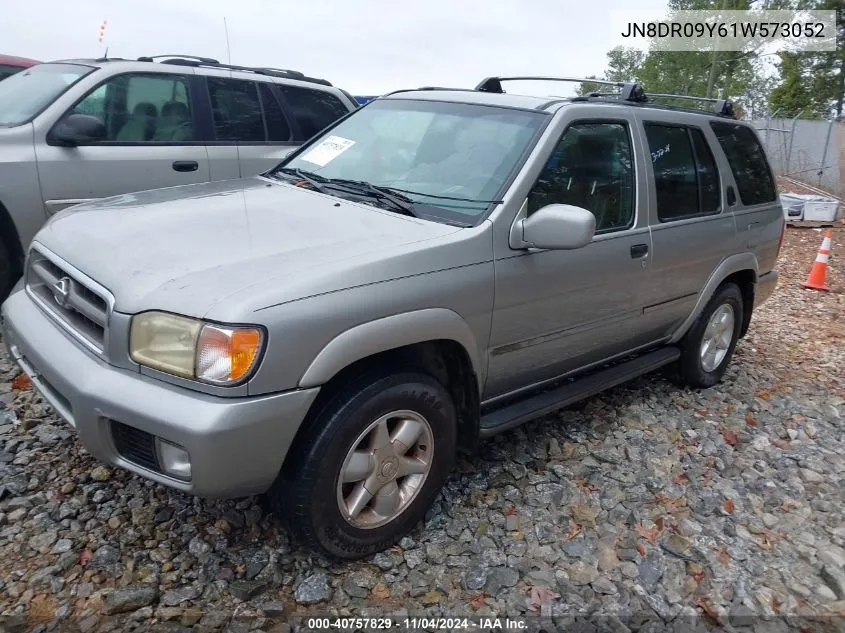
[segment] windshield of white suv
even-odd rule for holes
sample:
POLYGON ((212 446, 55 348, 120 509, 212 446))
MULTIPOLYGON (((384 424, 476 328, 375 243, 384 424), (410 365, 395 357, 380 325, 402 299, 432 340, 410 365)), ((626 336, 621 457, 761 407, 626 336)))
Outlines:
POLYGON ((50 63, 37 65, 21 71, 0 82, 0 126, 13 126, 22 124, 30 121, 62 94, 73 84, 84 76, 93 71, 93 67, 71 64, 50 63))
POLYGON ((297 155, 285 161, 268 175, 308 181, 316 189, 331 195, 360 195, 398 208, 397 197, 406 202, 404 211, 410 215, 438 217, 462 223, 471 223, 488 209, 520 166, 548 119, 548 115, 542 112, 472 104, 402 99, 387 99, 373 101, 322 135, 297 155))

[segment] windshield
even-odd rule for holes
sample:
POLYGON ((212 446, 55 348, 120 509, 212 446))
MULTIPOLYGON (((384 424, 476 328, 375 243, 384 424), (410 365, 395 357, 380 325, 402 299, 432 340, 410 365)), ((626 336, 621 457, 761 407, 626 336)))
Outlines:
POLYGON ((271 175, 294 170, 328 179, 363 181, 379 187, 389 187, 419 206, 449 219, 471 220, 483 214, 500 193, 504 185, 521 163, 548 117, 540 112, 470 104, 394 99, 374 101, 337 125, 297 155, 283 162, 271 175))
POLYGON ((20 125, 31 120, 50 104, 74 83, 95 69, 91 67, 72 64, 40 64, 16 73, 0 82, 0 125, 7 126, 20 125))

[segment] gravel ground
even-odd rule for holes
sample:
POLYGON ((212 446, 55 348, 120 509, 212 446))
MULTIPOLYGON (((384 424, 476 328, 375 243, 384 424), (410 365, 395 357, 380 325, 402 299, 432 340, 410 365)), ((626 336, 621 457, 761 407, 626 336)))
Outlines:
MULTIPOLYGON (((0 586, 0 614, 7 630, 282 631, 296 614, 530 616, 562 626, 568 616, 602 616, 602 630, 689 630, 695 624, 747 631, 794 629, 803 617, 845 615, 845 401, 843 325, 845 228, 836 228, 829 280, 835 292, 819 293, 800 289, 823 237, 816 229, 789 229, 781 258, 781 282, 774 297, 758 312, 722 385, 705 391, 680 390, 659 376, 649 376, 484 443, 478 460, 460 464, 423 526, 390 550, 356 563, 333 563, 293 546, 256 499, 228 502, 201 501, 96 463, 4 358, 0 357, 0 586)), ((838 624, 830 619, 801 625, 805 631, 838 624)))

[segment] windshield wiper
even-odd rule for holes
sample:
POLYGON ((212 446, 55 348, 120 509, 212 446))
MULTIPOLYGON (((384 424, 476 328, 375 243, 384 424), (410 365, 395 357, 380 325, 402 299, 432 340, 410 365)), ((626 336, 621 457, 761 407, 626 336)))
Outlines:
POLYGON ((321 193, 327 193, 323 184, 328 180, 311 172, 307 172, 297 168, 292 168, 284 167, 276 170, 271 175, 281 172, 283 174, 295 176, 306 182, 315 190, 321 193))
POLYGON ((407 215, 414 217, 419 217, 413 210, 414 202, 404 195, 400 193, 396 193, 392 188, 372 184, 368 182, 348 179, 331 178, 333 179, 327 179, 326 184, 331 185, 339 185, 353 190, 352 193, 365 195, 379 200, 383 200, 389 202, 397 209, 407 215))
POLYGON ((504 200, 489 200, 460 197, 449 196, 425 193, 393 187, 384 187, 393 192, 400 192, 418 196, 436 199, 449 200, 463 202, 467 202, 483 204, 502 204, 504 200))

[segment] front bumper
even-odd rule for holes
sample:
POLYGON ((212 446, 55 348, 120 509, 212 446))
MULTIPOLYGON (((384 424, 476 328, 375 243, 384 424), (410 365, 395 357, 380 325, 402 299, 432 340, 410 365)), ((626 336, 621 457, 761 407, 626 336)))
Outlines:
POLYGON ((2 306, 2 334, 10 354, 57 413, 77 430, 81 443, 96 459, 126 469, 165 485, 207 498, 234 498, 265 492, 276 477, 298 429, 320 389, 299 390, 259 397, 229 398, 216 397, 167 384, 139 373, 111 366, 83 350, 34 304, 24 291, 17 289, 2 306), (114 421, 184 447, 191 458, 191 480, 179 480, 127 459, 127 450, 120 451, 113 431, 114 421))

